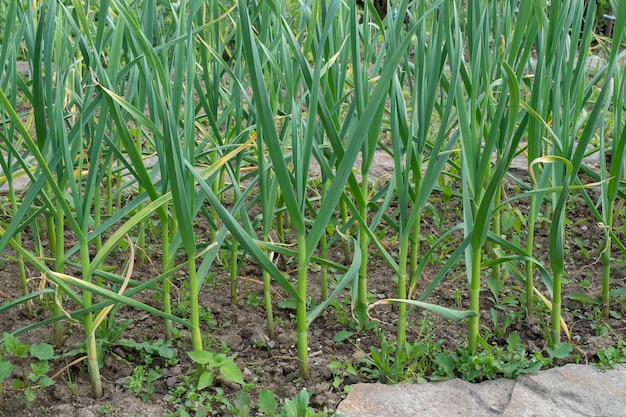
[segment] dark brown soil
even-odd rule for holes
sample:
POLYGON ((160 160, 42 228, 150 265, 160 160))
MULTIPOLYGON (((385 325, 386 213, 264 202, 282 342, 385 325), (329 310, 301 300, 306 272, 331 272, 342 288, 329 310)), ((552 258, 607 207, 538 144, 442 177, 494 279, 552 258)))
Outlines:
MULTIPOLYGON (((292 398, 305 387, 311 396, 311 406, 318 410, 335 408, 344 396, 350 384, 369 381, 366 372, 353 373, 346 370, 347 363, 359 368, 361 358, 368 355, 372 346, 380 346, 379 335, 373 330, 357 333, 342 342, 334 342, 333 338, 338 332, 351 329, 352 320, 346 291, 336 307, 330 307, 311 325, 309 337, 311 377, 307 380, 299 379, 296 352, 295 311, 280 307, 286 295, 277 285, 274 310, 277 324, 275 341, 267 336, 260 270, 251 259, 246 259, 240 271, 238 303, 232 304, 226 266, 217 261, 201 294, 203 312, 202 327, 205 348, 234 355, 247 383, 253 406, 261 389, 269 389, 279 398, 292 398), (334 362, 342 362, 345 369, 336 371, 328 365, 334 362)), ((4 399, 0 416, 157 416, 175 412, 175 390, 194 392, 190 378, 194 365, 185 353, 190 349, 188 331, 183 328, 170 345, 178 351, 175 360, 169 361, 156 355, 147 358, 122 341, 149 342, 165 339, 161 320, 143 312, 123 307, 110 320, 110 328, 118 328, 130 319, 129 327, 106 344, 102 372, 105 394, 99 401, 92 397, 85 363, 81 362, 69 367, 56 376, 54 385, 38 391, 36 399, 27 406, 23 400, 23 391, 11 388, 10 380, 4 382, 4 399), (135 393, 129 386, 129 378, 139 366, 160 371, 161 376, 153 382, 151 395, 141 388, 135 393)), ((622 317, 626 313, 624 303, 614 306, 612 318, 606 321, 614 333, 605 331, 596 306, 568 299, 569 294, 584 293, 594 298, 601 288, 602 266, 598 259, 598 243, 602 238, 602 231, 582 203, 576 198, 569 208, 566 237, 567 281, 564 287, 564 316, 573 340, 580 349, 566 361, 597 362, 597 352, 626 338, 626 323, 622 317)), ((487 341, 492 344, 503 344, 508 334, 518 332, 528 353, 546 350, 544 323, 549 322, 548 309, 537 303, 537 318, 531 321, 523 317, 521 284, 510 276, 505 283, 501 297, 513 300, 500 315, 501 320, 508 311, 519 311, 518 317, 504 333, 487 341)), ((410 322, 407 340, 411 342, 428 340, 451 352, 467 341, 467 327, 465 322, 451 323, 435 315, 414 311, 409 316, 410 322)), ((427 210, 422 223, 423 252, 430 246, 428 238, 438 236, 458 222, 460 209, 454 198, 446 204, 436 194, 431 211, 427 210)), ((463 266, 453 269, 426 301, 440 305, 462 309, 468 307, 468 294, 463 266)), ((371 245, 367 287, 373 301, 396 296, 393 274, 371 245)), ((0 265, 0 296, 6 301, 18 297, 20 293, 17 269, 8 249, 0 265)), ((50 312, 43 303, 36 305, 36 318, 28 319, 21 307, 1 314, 0 331, 12 332, 50 316, 50 312)), ((424 290, 463 237, 457 235, 450 239, 442 250, 438 250, 419 282, 417 294, 424 290)), ((378 306, 369 313, 379 323, 380 335, 392 340, 396 331, 397 306, 378 306)), ((155 248, 149 255, 151 261, 135 268, 132 278, 141 281, 158 275, 159 255, 155 248)), ((490 309, 497 303, 484 283, 481 323, 487 329, 494 329, 490 309)), ((220 390, 232 405, 241 386, 223 381, 204 391, 213 396, 220 390)), ((66 325, 67 338, 65 352, 78 348, 83 337, 81 327, 68 321, 66 325)), ((51 327, 44 326, 19 336, 24 343, 50 342, 51 327)), ((185 274, 176 276, 174 293, 179 314, 184 314, 185 274)), ((626 269, 622 261, 615 261, 612 279, 613 288, 626 287, 626 269)), ((541 260, 548 266, 546 238, 548 223, 541 225, 537 238, 538 253, 545 253, 541 260)), ((50 376, 83 354, 71 353, 51 362, 50 376)), ((159 308, 157 292, 144 292, 137 299, 159 308)), ((45 284, 34 270, 29 270, 32 289, 45 284)), ((331 248, 331 257, 338 262, 344 261, 342 251, 337 246, 331 248)), ((319 273, 311 271, 310 288, 319 290, 319 273)), ((415 380, 427 380, 433 369, 424 369, 422 374, 410 376, 415 380)), ((208 412, 226 416, 218 400, 208 412)), ((120 252, 109 263, 122 265, 127 254, 120 252)), ((383 238, 394 252, 394 236, 387 234, 383 238)), ((286 270, 296 270, 296 261, 287 259, 286 270)), ((546 288, 537 277, 537 288, 547 296, 546 288)), ((515 239, 512 229, 505 231, 508 239, 515 239)), ((311 290, 311 296, 319 300, 318 290, 311 290)), ((523 225, 519 237, 522 244, 525 239, 523 225)), ((525 214, 524 201, 518 207, 525 214)), ((622 258, 615 249, 615 257, 622 258)), ((13 377, 21 377, 15 370, 13 377)))

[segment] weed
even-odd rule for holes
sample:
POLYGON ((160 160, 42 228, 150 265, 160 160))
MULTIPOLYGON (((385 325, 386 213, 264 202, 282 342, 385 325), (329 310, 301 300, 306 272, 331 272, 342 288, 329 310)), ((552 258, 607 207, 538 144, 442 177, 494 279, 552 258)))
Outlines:
POLYGON ((598 366, 604 369, 613 369, 617 365, 626 363, 626 346, 620 343, 617 347, 610 346, 604 350, 600 350, 597 354, 599 359, 598 366))
MULTIPOLYGON (((3 356, 8 354, 12 356, 20 369, 19 373, 19 377, 13 379, 11 388, 23 390, 24 394, 21 400, 30 408, 36 399, 42 392, 43 388, 53 385, 54 381, 48 376, 49 368, 49 360, 53 359, 54 355, 54 351, 52 346, 46 343, 35 344, 31 345, 25 344, 20 341, 14 336, 5 332, 3 336, 3 356)), ((2 361, 0 364, 0 382, 10 376, 14 365, 8 362, 2 361)))
POLYGON ((215 353, 207 351, 192 351, 187 354, 194 362, 204 367, 203 371, 200 375, 197 389, 200 390, 212 386, 217 377, 225 382, 233 382, 240 385, 244 384, 242 373, 238 366, 235 363, 233 357, 230 357, 223 353, 215 353))
POLYGON ((333 388, 338 389, 344 385, 345 379, 348 376, 358 376, 358 370, 352 362, 348 361, 342 362, 338 361, 334 361, 328 364, 328 368, 332 371, 333 376, 333 380, 332 384, 333 388))
POLYGON ((456 352, 448 353, 441 352, 435 356, 434 361, 436 368, 430 377, 431 380, 450 379, 458 376, 465 380, 473 382, 495 379, 499 377, 511 378, 513 379, 522 374, 533 373, 540 369, 545 361, 535 357, 529 357, 517 334, 513 333, 507 339, 507 347, 485 345, 483 350, 472 355, 465 346, 458 347, 456 352))
POLYGON ((246 301, 248 305, 252 307, 259 308, 263 307, 263 302, 262 298, 257 295, 253 294, 249 294, 246 301))
POLYGON ((134 393, 140 396, 144 402, 147 402, 155 391, 154 382, 162 377, 161 369, 158 367, 150 369, 143 365, 135 368, 132 373, 127 379, 126 388, 131 390, 134 393))
POLYGON ((395 383, 403 381, 418 381, 423 379, 423 375, 429 370, 431 363, 431 352, 438 347, 428 336, 419 342, 413 343, 406 342, 403 349, 399 349, 396 345, 391 343, 379 333, 380 348, 375 347, 371 347, 369 355, 360 360, 361 364, 360 370, 364 372, 369 378, 388 383, 388 382, 395 383))
POLYGON ((262 390, 259 396, 258 408, 260 413, 264 416, 289 417, 313 417, 338 416, 331 411, 326 409, 321 412, 317 412, 309 406, 309 393, 303 388, 295 398, 285 400, 281 405, 277 400, 275 395, 270 390, 262 390))
POLYGON ((587 245, 589 244, 589 239, 582 239, 578 237, 574 237, 574 241, 577 246, 579 250, 579 255, 584 258, 589 258, 589 253, 587 249, 587 245))
POLYGON ((169 402, 176 408, 174 413, 164 414, 164 417, 191 417, 189 416, 204 417, 210 415, 219 415, 223 413, 233 414, 236 410, 230 400, 225 396, 222 388, 216 387, 210 391, 197 389, 194 377, 188 376, 183 376, 182 380, 170 394, 169 402))
POLYGON ((115 343, 117 345, 133 349, 138 353, 136 359, 141 363, 148 365, 152 364, 154 356, 158 356, 166 360, 167 365, 174 365, 177 361, 177 349, 172 347, 172 340, 166 341, 159 339, 152 341, 137 342, 127 339, 122 339, 115 343))

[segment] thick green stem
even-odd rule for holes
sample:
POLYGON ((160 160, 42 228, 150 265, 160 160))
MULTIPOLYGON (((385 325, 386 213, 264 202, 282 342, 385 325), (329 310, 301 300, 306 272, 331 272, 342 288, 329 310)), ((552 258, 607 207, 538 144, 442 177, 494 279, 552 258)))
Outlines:
MULTIPOLYGON (((123 179, 122 172, 123 171, 119 170, 115 173, 115 183, 117 187, 116 197, 115 202, 115 208, 118 210, 122 208, 122 193, 118 191, 122 188, 122 183, 123 179)), ((118 169, 122 164, 122 163, 118 161, 118 169)))
MULTIPOLYGON (((64 250, 64 212, 59 208, 55 214, 55 221, 57 225, 55 233, 57 234, 55 238, 57 243, 55 250, 55 272, 64 273, 64 259, 65 255, 64 250)), ((61 349, 63 345, 64 335, 63 321, 59 320, 54 323, 53 328, 53 344, 56 349, 61 349)), ((55 298, 53 306, 53 313, 55 317, 62 317, 64 314, 62 307, 63 299, 63 295, 62 291, 55 291, 55 298)))
MULTIPOLYGON (((525 261, 526 283, 526 309, 527 317, 531 317, 533 315, 534 307, 534 295, 533 291, 534 285, 534 264, 530 261, 525 261)), ((531 197, 528 221, 528 227, 526 247, 526 253, 528 257, 532 257, 533 253, 534 236, 535 226, 535 213, 537 201, 536 195, 531 197)))
POLYGON ((106 189, 106 212, 109 217, 113 214, 113 177, 112 179, 113 173, 113 161, 107 165, 107 172, 105 185, 106 189))
POLYGON ((560 343, 561 317, 561 312, 562 302, 561 291, 563 271, 557 271, 554 273, 552 306, 551 319, 551 325, 552 347, 560 343))
MULTIPOLYGON (((138 226, 137 245, 139 249, 137 256, 136 263, 138 267, 146 263, 147 259, 145 248, 145 228, 146 220, 144 219, 138 226)), ((137 153, 141 155, 143 151, 142 147, 142 143, 141 138, 135 141, 137 153)), ((145 190, 143 186, 139 182, 138 187, 138 194, 142 194, 145 190)), ((142 124, 138 122, 137 128, 137 132, 141 132, 142 124)), ((136 209, 141 211, 141 205, 136 209)))
MULTIPOLYGON (((411 280, 418 268, 418 260, 420 249, 420 238, 421 216, 421 210, 417 215, 411 231, 412 236, 410 240, 409 270, 409 276, 411 280)), ((419 169, 413 171, 414 195, 418 196, 422 187, 422 173, 419 169)), ((422 167, 423 159, 419 153, 417 157, 419 167, 422 167)))
MULTIPOLYGON (((358 289, 356 306, 357 314, 357 318, 360 322, 359 325, 363 328, 367 325, 368 319, 366 313, 368 304, 367 293, 367 252, 369 241, 365 232, 361 229, 359 233, 359 244, 362 255, 362 260, 360 266, 358 280, 358 289)), ((367 227, 366 225, 361 227, 367 227)))
MULTIPOLYGON (((96 346, 96 328, 94 328, 92 313, 88 313, 83 316, 83 323, 86 339, 86 350, 89 374, 92 388, 93 395, 99 399, 102 395, 102 384, 99 369, 98 358, 98 354, 96 346)), ((80 242, 80 247, 81 265, 83 273, 83 280, 87 282, 91 282, 91 277, 88 273, 90 266, 89 250, 87 241, 83 238, 80 242)), ((92 303, 92 296, 91 292, 84 290, 82 294, 84 308, 89 308, 92 303)))
POLYGON ((610 279, 611 269, 610 256, 611 250, 609 236, 606 236, 607 241, 605 249, 601 256, 601 259, 603 267, 603 276, 602 287, 601 300, 602 314, 603 318, 608 319, 610 314, 610 279))
MULTIPOLYGON (((220 190, 224 183, 224 170, 221 170, 216 179, 212 182, 211 187, 213 192, 216 196, 220 196, 220 190)), ((210 215, 216 225, 220 224, 219 223, 219 216, 217 211, 215 207, 211 206, 210 211, 210 215)), ((209 241, 212 242, 214 241, 217 235, 217 229, 210 226, 209 235, 209 241)), ((217 159, 218 155, 211 154, 211 160, 217 159)))
MULTIPOLYGON (((100 376, 97 352, 95 331, 87 335, 86 342, 87 352, 88 370, 90 377, 92 387, 92 391, 95 398, 98 399, 102 397, 102 384, 100 376)), ((83 324, 85 328, 93 328, 92 314, 89 313, 84 317, 83 324)))
POLYGON ((476 314, 469 319, 469 350, 471 354, 475 354, 477 348, 479 332, 480 300, 481 270, 480 266, 481 258, 481 247, 472 247, 472 259, 470 283, 470 311, 476 314))
MULTIPOLYGON (((326 265, 321 265, 320 277, 321 281, 321 299, 325 301, 328 297, 328 269, 326 265)), ((325 231, 321 237, 320 244, 320 252, 322 259, 328 259, 327 248, 327 236, 325 231)))
MULTIPOLYGON (((161 218, 161 246, 162 244, 161 254, 162 270, 164 274, 172 269, 172 262, 170 261, 169 244, 170 243, 169 236, 169 220, 166 218, 161 218)), ((169 275, 162 281, 162 291, 163 295, 162 304, 163 313, 171 314, 171 276, 169 275)), ((164 322, 166 340, 170 340, 173 335, 173 325, 170 319, 165 319, 164 322)))
MULTIPOLYGON (((200 328, 199 301, 199 290, 197 281, 195 259, 195 253, 189 253, 188 256, 189 262, 189 266, 188 270, 189 274, 190 311, 191 336, 192 342, 192 349, 195 351, 199 351, 203 350, 202 338, 200 328)), ((198 364, 199 370, 203 365, 198 364)))
MULTIPOLYGON (((352 251, 350 245, 347 241, 342 241, 342 248, 343 250, 345 263, 348 265, 352 263, 353 257, 352 251)), ((342 224, 347 224, 349 218, 348 213, 347 204, 341 198, 339 204, 340 213, 342 224)), ((344 232, 348 235, 348 230, 344 232)))
POLYGON ((283 220, 284 216, 284 211, 279 211, 276 215, 276 233, 278 237, 278 239, 280 243, 284 243, 285 242, 284 237, 284 224, 283 220))
MULTIPOLYGON (((138 234, 136 242, 138 249, 136 264, 138 266, 144 265, 147 261, 147 257, 145 249, 146 248, 145 239, 145 219, 138 227, 138 234)), ((139 192, 143 192, 141 189, 139 192)))
POLYGON ((271 282, 271 277, 268 271, 264 269, 263 272, 263 281, 264 295, 265 309, 267 317, 267 324, 268 334, 269 338, 273 340, 275 336, 274 328, 273 311, 272 305, 271 282))
POLYGON ((297 290, 299 298, 297 302, 296 321, 297 319, 297 346, 299 362, 300 377, 307 380, 309 376, 308 349, 308 332, 306 316, 307 284, 308 268, 306 256, 306 233, 298 233, 297 239, 298 241, 298 250, 299 254, 298 261, 298 275, 297 290))
MULTIPOLYGON (((501 236, 501 214, 500 210, 496 210, 493 214, 493 234, 499 237, 501 236)), ((497 264, 492 267, 491 273, 491 277, 499 282, 500 281, 501 273, 500 264, 497 264)), ((496 193, 494 199, 493 206, 498 207, 500 203, 501 199, 502 191, 502 186, 496 188, 496 193)), ((497 255, 495 254, 495 250, 499 246, 493 242, 490 246, 491 253, 493 251, 493 256, 497 258, 497 255)))
POLYGON ((231 299, 231 303, 235 305, 238 301, 238 241, 234 238, 231 243, 230 273, 230 281, 231 299))
MULTIPOLYGON (((56 254, 57 243, 56 240, 56 231, 54 221, 54 215, 45 215, 46 223, 46 232, 48 237, 49 249, 51 254, 56 254)), ((63 227, 62 223, 59 227, 63 227)), ((49 194, 51 196, 51 190, 49 194)))
MULTIPOLYGON (((408 256, 410 231, 404 231, 400 237, 400 241, 399 266, 397 288, 397 298, 402 300, 407 298, 406 275, 408 256)), ((406 338, 406 331, 407 305, 401 302, 399 305, 397 332, 397 339, 398 353, 403 355, 404 351, 406 338)))
MULTIPOLYGON (((360 322, 359 324, 363 329, 369 321, 366 313, 368 304, 367 289, 367 273, 368 253, 369 239, 366 230, 368 224, 359 224, 359 244, 362 255, 358 279, 358 288, 356 308, 357 314, 357 318, 360 322)), ((368 182, 367 175, 363 174, 361 181, 361 194, 365 199, 368 194, 368 182)), ((359 209, 361 219, 367 219, 367 205, 363 204, 359 209)))
MULTIPOLYGON (((325 301, 328 297, 328 270, 326 265, 322 264, 320 273, 321 287, 321 299, 325 301)), ((322 235, 320 241, 320 254, 322 259, 328 259, 327 246, 327 234, 325 229, 322 235)), ((326 194, 326 184, 324 183, 321 188, 321 198, 323 202, 326 194)))
MULTIPOLYGON (((278 211, 275 216, 276 220, 276 232, 278 239, 280 243, 285 243, 284 232, 284 227, 283 218, 285 215, 283 211, 278 211)), ((280 267, 284 270, 288 269, 287 268, 287 261, 286 256, 280 254, 278 259, 280 267)))
POLYGON ((421 215, 418 215, 412 229, 412 237, 410 240, 410 246, 409 277, 413 277, 418 268, 418 264, 420 249, 421 218, 421 215))
MULTIPOLYGON (((93 207, 94 215, 94 227, 96 228, 101 225, 101 216, 102 202, 100 194, 96 193, 94 197, 94 203, 93 207)), ((96 252, 100 251, 102 247, 102 234, 97 234, 95 241, 96 252)), ((103 284, 102 277, 98 274, 96 277, 96 285, 102 288, 103 284)))

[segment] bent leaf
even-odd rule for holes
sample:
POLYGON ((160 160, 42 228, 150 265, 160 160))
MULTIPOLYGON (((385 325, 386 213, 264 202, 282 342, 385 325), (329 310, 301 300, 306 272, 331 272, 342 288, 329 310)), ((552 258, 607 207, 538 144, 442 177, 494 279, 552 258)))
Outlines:
POLYGON ((474 312, 466 310, 462 311, 448 308, 437 305, 415 300, 405 299, 383 299, 371 305, 368 309, 368 311, 379 304, 400 303, 405 303, 426 309, 443 317, 451 321, 459 321, 463 319, 476 316, 474 312))

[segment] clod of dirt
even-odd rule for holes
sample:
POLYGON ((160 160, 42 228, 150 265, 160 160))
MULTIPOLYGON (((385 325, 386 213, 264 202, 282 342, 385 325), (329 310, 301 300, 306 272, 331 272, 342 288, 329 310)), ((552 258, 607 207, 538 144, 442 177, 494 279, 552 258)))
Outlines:
POLYGON ((606 350, 609 347, 615 344, 611 337, 603 336, 594 336, 588 335, 584 338, 585 342, 583 348, 586 352, 588 358, 597 357, 598 352, 606 350))
POLYGON ((280 344, 286 346, 290 346, 294 345, 297 341, 297 332, 290 330, 280 328, 282 329, 277 329, 276 336, 276 341, 280 344))
POLYGON ((264 344, 270 341, 270 340, 264 329, 259 325, 255 325, 250 328, 248 333, 247 331, 246 333, 247 338, 251 344, 255 345, 264 344))
POLYGON ((235 350, 242 346, 243 341, 242 337, 238 334, 236 330, 233 329, 233 331, 229 331, 226 333, 219 336, 220 340, 223 344, 226 344, 229 348, 235 350))

